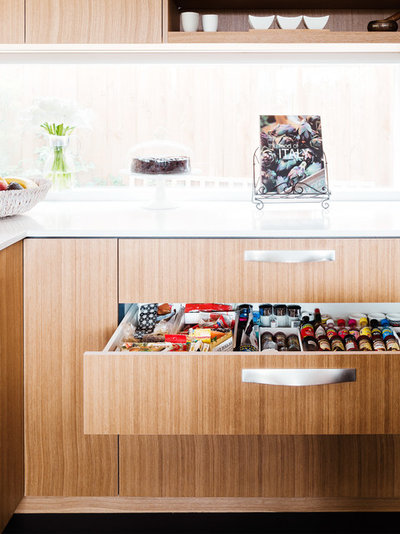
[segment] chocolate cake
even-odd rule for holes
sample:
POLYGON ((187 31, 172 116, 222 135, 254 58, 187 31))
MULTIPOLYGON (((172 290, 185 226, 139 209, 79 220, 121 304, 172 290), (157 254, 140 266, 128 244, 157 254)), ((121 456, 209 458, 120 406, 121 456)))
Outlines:
POLYGON ((164 174, 187 174, 191 172, 190 162, 190 158, 182 156, 183 157, 162 157, 154 158, 150 157, 140 158, 133 158, 131 166, 131 172, 137 174, 145 174, 149 175, 164 174))

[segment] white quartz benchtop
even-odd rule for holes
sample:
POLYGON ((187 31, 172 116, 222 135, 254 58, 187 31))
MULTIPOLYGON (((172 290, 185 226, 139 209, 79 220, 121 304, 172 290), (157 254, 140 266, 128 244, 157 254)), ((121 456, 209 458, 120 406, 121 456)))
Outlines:
POLYGON ((45 201, 24 215, 0 219, 0 250, 26 237, 70 238, 83 237, 130 237, 135 238, 167 237, 264 238, 282 238, 387 237, 400 237, 400 202, 332 202, 329 210, 324 210, 317 204, 306 204, 265 206, 260 212, 249 202, 185 202, 176 210, 153 211, 144 209, 140 202, 71 202, 45 201))

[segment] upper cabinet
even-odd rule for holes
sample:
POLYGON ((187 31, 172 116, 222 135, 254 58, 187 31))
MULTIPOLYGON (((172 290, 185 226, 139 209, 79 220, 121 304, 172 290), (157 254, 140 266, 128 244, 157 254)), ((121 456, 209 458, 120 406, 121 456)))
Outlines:
POLYGON ((19 43, 24 43, 24 0, 0 0, 0 43, 14 44, 19 43))
POLYGON ((304 0, 300 2, 296 0, 224 0, 164 0, 164 41, 171 43, 348 43, 400 43, 400 32, 367 31, 368 23, 373 20, 381 20, 393 15, 399 6, 396 0, 385 0, 379 4, 371 0, 335 0, 304 0), (219 15, 218 31, 203 31, 201 17, 200 18, 198 31, 183 31, 179 15, 183 11, 195 11, 201 14, 214 13, 219 15), (294 26, 287 26, 294 29, 281 29, 276 17, 267 22, 256 18, 276 16, 297 17, 298 21, 294 26), (315 19, 302 20, 302 16, 315 17, 324 17, 328 15, 330 19, 319 22, 322 26, 315 26, 315 19), (306 20, 313 23, 316 29, 307 29, 306 20), (249 15, 256 16, 252 20, 255 30, 250 26, 249 15))
MULTIPOLYGON (((91 44, 106 43, 160 43, 162 39, 162 0, 26 0, 26 43, 58 43, 62 44, 75 43, 91 44)), ((1 3, 16 3, 14 0, 1 3)))

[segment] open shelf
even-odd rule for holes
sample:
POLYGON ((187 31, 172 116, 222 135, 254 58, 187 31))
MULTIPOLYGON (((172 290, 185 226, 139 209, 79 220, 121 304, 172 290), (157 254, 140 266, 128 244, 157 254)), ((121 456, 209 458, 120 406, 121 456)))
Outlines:
MULTIPOLYGON (((371 9, 376 7, 377 3, 370 0, 353 0, 350 2, 346 0, 304 0, 300 2, 297 0, 205 0, 172 0, 178 9, 185 10, 197 10, 201 9, 214 10, 256 10, 254 9, 263 10, 272 8, 285 9, 294 9, 313 8, 319 9, 323 8, 330 9, 350 8, 357 9, 371 9)), ((395 10, 399 8, 399 4, 398 0, 385 0, 380 3, 380 7, 395 10)))
POLYGON ((205 0, 164 0, 164 42, 175 43, 379 43, 400 43, 400 31, 394 32, 367 32, 367 25, 372 20, 383 19, 393 14, 396 4, 390 0, 377 7, 370 2, 362 5, 356 0, 348 4, 340 3, 334 3, 329 0, 318 4, 313 0, 306 1, 299 6, 292 0, 288 0, 282 3, 273 0, 269 2, 254 0, 248 3, 240 0, 229 2, 221 0, 212 3, 205 0), (250 30, 248 14, 262 16, 276 15, 291 16, 305 15, 312 16, 320 16, 329 15, 329 20, 324 30, 308 30, 302 21, 297 30, 280 30, 275 19, 270 29, 261 31, 250 30), (185 10, 193 10, 201 14, 213 12, 219 15, 219 31, 214 33, 203 33, 200 23, 200 31, 192 33, 183 33, 180 21, 180 13, 185 10))
POLYGON ((400 32, 395 32, 387 34, 376 32, 345 32, 309 30, 274 30, 238 32, 217 32, 213 33, 199 32, 168 32, 168 43, 239 43, 400 43, 400 32))

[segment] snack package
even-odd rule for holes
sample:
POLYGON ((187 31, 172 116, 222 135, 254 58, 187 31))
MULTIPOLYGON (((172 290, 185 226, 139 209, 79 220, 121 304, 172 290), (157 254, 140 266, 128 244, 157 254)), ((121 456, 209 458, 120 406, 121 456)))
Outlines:
POLYGON ((224 304, 200 303, 189 303, 185 305, 185 313, 188 313, 194 311, 212 312, 221 311, 219 312, 226 311, 231 311, 233 310, 231 305, 224 304))
POLYGON ((216 322, 218 318, 222 316, 227 324, 228 324, 235 320, 236 312, 233 311, 231 305, 214 305, 210 304, 200 305, 189 304, 185 306, 185 324, 197 324, 203 322, 216 322), (196 309, 201 306, 209 307, 208 306, 219 308, 229 308, 225 310, 215 309, 196 309))

